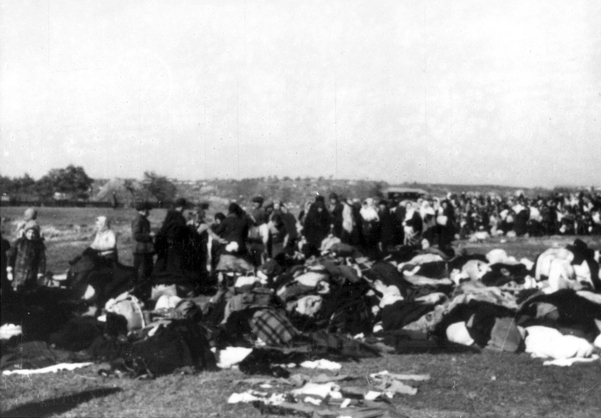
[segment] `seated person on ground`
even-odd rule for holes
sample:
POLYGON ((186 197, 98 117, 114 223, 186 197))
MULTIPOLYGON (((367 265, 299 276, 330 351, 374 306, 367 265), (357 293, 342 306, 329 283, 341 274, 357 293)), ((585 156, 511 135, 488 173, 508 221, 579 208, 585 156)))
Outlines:
POLYGON ((114 232, 110 227, 110 223, 106 216, 101 216, 96 219, 96 234, 93 242, 90 247, 91 249, 96 251, 98 255, 105 259, 110 264, 118 261, 116 242, 116 237, 114 232))

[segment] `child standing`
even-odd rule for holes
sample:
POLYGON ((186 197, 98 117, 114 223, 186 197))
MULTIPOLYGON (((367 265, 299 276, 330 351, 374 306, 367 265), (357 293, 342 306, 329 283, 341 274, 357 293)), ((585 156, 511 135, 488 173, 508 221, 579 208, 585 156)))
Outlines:
POLYGON ((38 278, 44 277, 46 265, 45 247, 43 241, 40 237, 40 229, 38 225, 34 220, 30 220, 23 226, 23 236, 18 238, 9 250, 8 271, 9 281, 12 275, 12 286, 14 290, 18 291, 35 287, 38 278))

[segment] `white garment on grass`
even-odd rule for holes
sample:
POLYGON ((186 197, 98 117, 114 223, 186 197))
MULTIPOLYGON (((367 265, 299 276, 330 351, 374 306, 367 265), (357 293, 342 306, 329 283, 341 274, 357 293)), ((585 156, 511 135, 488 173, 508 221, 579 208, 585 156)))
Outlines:
POLYGON ((252 351, 252 348, 236 347, 227 347, 227 348, 218 352, 217 359, 218 357, 217 366, 220 368, 226 369, 238 364, 244 360, 252 351))
POLYGON ((563 335, 557 330, 553 328, 541 326, 532 326, 526 328, 525 346, 525 352, 530 353, 533 357, 537 357, 557 359, 580 358, 586 358, 591 356, 594 348, 593 345, 584 339, 570 335, 563 335))
POLYGON ((62 363, 38 369, 28 369, 6 370, 1 373, 6 376, 15 374, 22 375, 40 374, 51 373, 55 373, 60 370, 66 370, 70 371, 74 370, 78 368, 86 367, 94 364, 90 362, 86 362, 82 363, 62 363))
POLYGON ((337 363, 324 359, 313 361, 306 361, 300 364, 303 368, 321 369, 332 370, 337 370, 341 369, 341 364, 337 363))
POLYGON ((333 399, 342 399, 342 396, 340 392, 340 386, 339 386, 333 382, 321 383, 323 384, 315 383, 307 383, 301 388, 292 390, 290 393, 295 396, 304 395, 309 395, 318 396, 322 398, 329 396, 333 399))
POLYGON ((549 360, 542 363, 545 366, 553 365, 561 367, 568 367, 576 363, 586 363, 593 362, 599 359, 598 355, 594 354, 589 358, 577 358, 563 359, 559 359, 549 360))

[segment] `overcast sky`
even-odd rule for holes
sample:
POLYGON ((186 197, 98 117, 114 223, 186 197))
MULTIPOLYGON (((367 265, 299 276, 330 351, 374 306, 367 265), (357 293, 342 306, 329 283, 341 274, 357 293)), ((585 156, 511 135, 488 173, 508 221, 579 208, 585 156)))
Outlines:
POLYGON ((512 0, 268 1, 0 0, 0 173, 18 177, 26 172, 37 178, 53 168, 74 164, 83 166, 91 177, 141 177, 146 170, 182 179, 258 177, 268 175, 382 179, 392 183, 411 181, 445 183, 538 186, 601 184, 601 0, 512 0))

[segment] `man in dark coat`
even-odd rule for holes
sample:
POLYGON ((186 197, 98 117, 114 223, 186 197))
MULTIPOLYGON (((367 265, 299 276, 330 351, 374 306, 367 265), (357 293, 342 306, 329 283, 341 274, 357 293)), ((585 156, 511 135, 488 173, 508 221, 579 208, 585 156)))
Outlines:
POLYGON ((174 209, 168 211, 162 226, 156 236, 155 247, 157 258, 154 273, 158 273, 169 272, 178 273, 182 271, 184 262, 184 248, 189 236, 187 225, 183 212, 187 205, 186 199, 178 198, 174 205, 174 209))
POLYGON ((315 255, 319 254, 319 249, 323 240, 327 237, 330 230, 330 215, 327 210, 325 204, 325 199, 321 196, 316 196, 315 201, 310 207, 304 221, 303 234, 305 237, 308 245, 307 254, 305 255, 315 255))
MULTIPOLYGON (((342 203, 341 203, 337 194, 332 192, 329 197, 330 204, 331 222, 331 229, 333 234, 337 237, 342 239, 343 229, 343 212, 344 208, 342 203)), ((342 242, 348 242, 348 238, 347 240, 342 242)))
POLYGON ((153 242, 154 234, 151 230, 150 222, 147 218, 149 214, 150 206, 147 202, 137 203, 136 209, 137 214, 131 225, 132 231, 132 236, 134 240, 133 254, 134 260, 134 268, 136 269, 138 282, 146 282, 152 274, 153 264, 154 247, 153 242))

